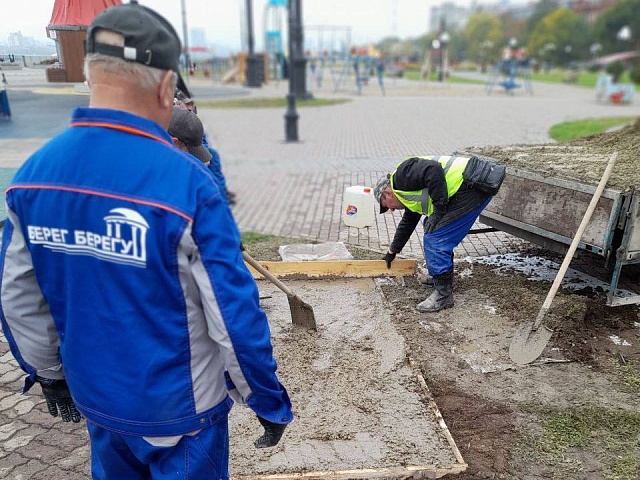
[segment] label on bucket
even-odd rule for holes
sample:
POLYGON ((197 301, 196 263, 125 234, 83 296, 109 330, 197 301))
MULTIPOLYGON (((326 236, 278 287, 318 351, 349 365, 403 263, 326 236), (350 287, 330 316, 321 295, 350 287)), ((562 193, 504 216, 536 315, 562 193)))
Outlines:
POLYGON ((346 209, 346 215, 353 216, 353 215, 357 215, 358 211, 357 207, 353 205, 348 205, 346 209))

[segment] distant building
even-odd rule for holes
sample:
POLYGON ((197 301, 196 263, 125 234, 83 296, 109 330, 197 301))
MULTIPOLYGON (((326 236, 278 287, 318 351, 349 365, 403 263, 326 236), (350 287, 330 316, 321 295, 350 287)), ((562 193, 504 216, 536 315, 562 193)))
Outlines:
POLYGON ((20 32, 15 32, 9 33, 8 40, 8 47, 13 48, 27 49, 35 47, 35 41, 33 37, 26 37, 20 32))
POLYGON ((209 60, 213 57, 214 53, 213 49, 207 44, 206 32, 204 28, 191 28, 189 35, 189 44, 190 60, 193 62, 201 62, 209 60))
POLYGON ((190 30, 190 34, 189 43, 190 45, 202 47, 207 45, 206 34, 205 30, 202 28, 193 28, 190 30))
POLYGON ((441 20, 445 19, 446 28, 456 27, 461 29, 466 24, 468 20, 474 12, 471 7, 465 7, 454 4, 453 2, 447 1, 440 5, 431 7, 429 26, 429 32, 437 32, 440 30, 441 20))

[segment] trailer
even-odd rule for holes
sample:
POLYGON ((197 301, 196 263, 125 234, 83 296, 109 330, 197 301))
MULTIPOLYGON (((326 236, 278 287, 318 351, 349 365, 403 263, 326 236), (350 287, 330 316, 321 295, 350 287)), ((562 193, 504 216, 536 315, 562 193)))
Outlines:
MULTIPOLYGON (((549 250, 564 254, 571 243, 596 189, 596 185, 584 183, 564 176, 560 177, 521 167, 526 162, 517 162, 518 166, 508 166, 505 179, 498 193, 480 216, 480 221, 484 224, 539 245, 549 250)), ((640 293, 618 290, 624 268, 633 265, 640 264, 640 193, 634 188, 605 188, 577 248, 603 257, 606 270, 610 277, 606 303, 609 307, 640 303, 640 293)), ((519 150, 511 149, 509 154, 521 157, 535 153, 522 146, 519 150)), ((464 156, 479 155, 495 161, 503 161, 475 152, 459 153, 464 156)), ((601 163, 606 165, 606 155, 601 163)))

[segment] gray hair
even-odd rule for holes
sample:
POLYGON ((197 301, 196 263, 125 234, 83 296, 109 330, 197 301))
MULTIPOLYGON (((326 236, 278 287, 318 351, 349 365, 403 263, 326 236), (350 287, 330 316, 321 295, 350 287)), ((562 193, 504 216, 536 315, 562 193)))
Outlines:
MULTIPOLYGON (((90 75, 92 70, 98 68, 104 72, 119 75, 126 77, 128 82, 137 82, 142 89, 157 89, 166 71, 127 60, 98 53, 90 53, 86 55, 84 65, 84 74, 87 81, 90 82, 90 75)), ((96 33, 96 40, 102 43, 118 46, 124 46, 124 38, 119 34, 105 30, 101 30, 96 33)), ((173 72, 173 89, 177 81, 177 74, 173 72)))

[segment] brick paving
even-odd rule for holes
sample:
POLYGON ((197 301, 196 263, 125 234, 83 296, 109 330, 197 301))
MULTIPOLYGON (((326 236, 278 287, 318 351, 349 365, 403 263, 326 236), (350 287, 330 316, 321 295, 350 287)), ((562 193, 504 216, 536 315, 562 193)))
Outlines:
MULTIPOLYGON (((395 80, 387 84, 387 95, 382 98, 376 86, 364 87, 362 96, 357 96, 355 88, 334 92, 330 82, 325 82, 325 89, 313 93, 318 98, 349 98, 351 103, 329 107, 298 108, 300 143, 284 143, 284 109, 229 109, 201 108, 199 113, 214 144, 222 155, 223 167, 230 189, 238 193, 239 203, 233 210, 241 230, 322 241, 337 241, 381 251, 388 246, 400 217, 399 213, 376 216, 376 225, 366 229, 357 229, 345 226, 341 216, 342 194, 349 185, 374 185, 378 177, 392 170, 397 163, 409 155, 444 154, 466 150, 474 146, 549 142, 547 131, 555 123, 571 119, 622 114, 620 107, 597 103, 591 90, 561 85, 537 85, 533 96, 519 93, 509 97, 497 91, 487 97, 483 85, 428 84, 417 87, 411 82, 395 80)), ((512 251, 522 241, 503 233, 469 235, 455 251, 456 256, 478 256, 512 251)), ((422 258, 422 231, 419 226, 401 255, 422 258)), ((285 84, 250 91, 253 96, 283 96, 285 84)), ((635 115, 639 111, 637 105, 625 107, 624 115, 635 115)))
MULTIPOLYGON (((589 117, 640 115, 638 103, 623 107, 596 103, 594 91, 561 85, 534 85, 534 96, 518 92, 513 97, 497 91, 487 97, 483 85, 417 84, 400 80, 387 80, 385 97, 374 83, 364 88, 360 97, 349 78, 335 94, 331 80, 325 77, 324 89, 312 92, 320 98, 349 98, 350 103, 329 107, 298 108, 301 142, 284 143, 284 109, 231 109, 201 108, 199 113, 214 144, 221 154, 230 189, 237 192, 239 201, 233 212, 241 230, 314 240, 339 241, 382 252, 392 239, 400 213, 377 215, 375 225, 364 230, 344 226, 341 215, 342 196, 346 187, 352 185, 374 185, 378 177, 389 171, 406 156, 418 154, 448 154, 471 146, 546 142, 548 128, 556 122, 589 117)), ((0 337, 0 477, 18 480, 77 480, 90 478, 88 438, 84 424, 66 424, 49 416, 37 386, 27 395, 21 395, 22 375, 9 351, 4 337, 0 337)), ((500 232, 468 236, 455 251, 457 257, 513 252, 523 241, 500 232)), ((8 170, 18 167, 27 156, 47 139, 37 132, 9 138, 0 127, 0 167, 8 170)), ((6 73, 14 88, 42 87, 42 73, 23 72, 12 77, 6 73)), ((285 96, 287 84, 283 82, 247 92, 252 96, 285 96)), ((403 252, 405 256, 422 258, 421 231, 419 227, 403 252)), ((201 82, 193 86, 204 100, 208 86, 201 82)), ((228 86, 230 94, 247 90, 228 86)))

